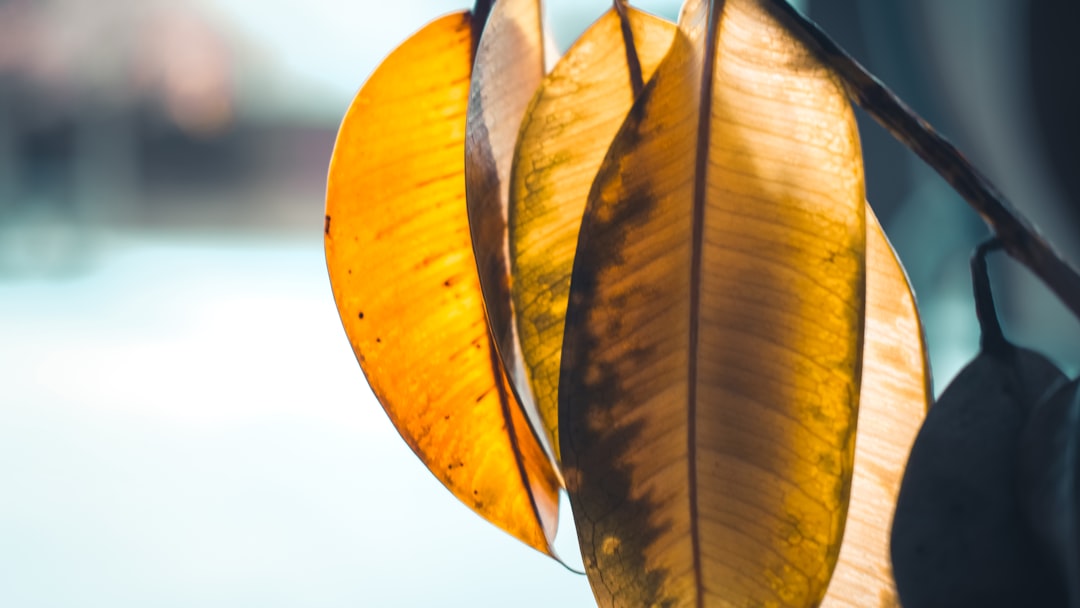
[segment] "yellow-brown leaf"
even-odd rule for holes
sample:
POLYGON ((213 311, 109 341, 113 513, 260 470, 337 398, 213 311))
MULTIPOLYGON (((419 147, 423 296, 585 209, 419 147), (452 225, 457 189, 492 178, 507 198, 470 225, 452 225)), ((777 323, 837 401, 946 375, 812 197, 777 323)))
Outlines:
POLYGON ((549 553, 557 522, 559 479, 516 403, 488 332, 465 208, 464 156, 465 117, 473 56, 474 27, 468 13, 456 13, 431 23, 390 54, 356 96, 340 128, 328 179, 325 243, 328 268, 337 305, 348 337, 375 394, 404 439, 436 477, 462 501, 485 518, 536 549, 549 553))
POLYGON ((507 213, 510 170, 517 134, 527 106, 544 75, 544 41, 540 0, 499 0, 493 7, 476 52, 476 61, 470 90, 466 129, 465 168, 469 225, 491 331, 508 375, 538 433, 541 427, 525 369, 513 319, 514 314, 510 293, 510 275, 507 239, 507 213))
POLYGON ((840 549, 853 467, 865 291, 865 201, 856 125, 845 95, 826 69, 778 23, 768 7, 757 0, 731 0, 713 5, 691 0, 671 49, 615 139, 590 194, 574 264, 559 387, 559 419, 564 469, 589 578, 601 605, 695 607, 710 605, 813 606, 822 600, 840 549))
POLYGON ((822 606, 826 608, 900 608, 893 578, 889 550, 892 519, 908 455, 932 399, 929 368, 922 330, 913 294, 901 265, 872 212, 867 207, 867 289, 862 381, 854 470, 847 524, 838 563, 822 606))
MULTIPOLYGON (((512 274, 515 278, 511 289, 523 354, 541 419, 558 456, 557 393, 563 330, 575 247, 589 189, 610 144, 635 99, 635 94, 622 17, 612 8, 580 37, 546 78, 527 110, 515 154, 510 187, 509 236, 512 274)), ((675 25, 627 6, 625 14, 640 67, 642 82, 649 79, 671 44, 675 25)))

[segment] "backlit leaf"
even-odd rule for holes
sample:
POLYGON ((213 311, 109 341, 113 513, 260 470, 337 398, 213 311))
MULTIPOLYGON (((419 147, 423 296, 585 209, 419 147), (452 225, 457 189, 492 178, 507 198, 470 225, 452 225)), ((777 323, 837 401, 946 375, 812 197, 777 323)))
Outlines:
MULTIPOLYGON (((509 229, 513 281, 512 290, 518 332, 539 412, 553 445, 558 451, 557 394, 560 358, 569 285, 579 228, 589 189, 610 144, 635 99, 634 78, 619 13, 612 8, 580 37, 544 81, 527 111, 515 155, 510 188, 509 229)), ((675 25, 627 6, 625 13, 640 71, 638 87, 648 80, 671 44, 675 25)))
POLYGON ((815 605, 822 600, 840 549, 853 468, 865 292, 865 201, 856 125, 846 97, 830 73, 778 23, 769 6, 756 0, 735 0, 712 4, 692 0, 682 15, 674 43, 616 137, 590 194, 574 263, 559 386, 559 414, 563 462, 586 567, 599 604, 606 606, 815 605))
POLYGON ((901 265, 872 212, 867 207, 867 279, 865 338, 854 473, 847 521, 838 563, 822 606, 826 608, 896 608, 900 606, 893 580, 889 547, 892 515, 908 455, 932 397, 929 368, 921 326, 913 294, 901 265))
POLYGON ((516 138, 527 106, 544 76, 544 42, 540 0, 498 0, 493 7, 476 52, 476 66, 470 90, 466 128, 465 168, 469 224, 490 326, 507 373, 536 429, 541 428, 514 326, 510 287, 509 255, 507 241, 507 213, 510 172, 516 138))
POLYGON ((404 439, 438 479, 462 501, 491 522, 540 551, 549 552, 557 521, 559 479, 514 399, 487 327, 465 207, 464 154, 465 123, 475 32, 469 13, 456 13, 431 23, 390 54, 355 97, 339 132, 328 179, 325 246, 332 287, 345 330, 373 390, 404 439))

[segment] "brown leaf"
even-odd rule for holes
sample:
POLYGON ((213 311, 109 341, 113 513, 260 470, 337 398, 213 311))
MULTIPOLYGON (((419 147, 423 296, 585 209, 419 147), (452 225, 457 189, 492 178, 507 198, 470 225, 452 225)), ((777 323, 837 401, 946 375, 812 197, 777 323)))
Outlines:
POLYGON ((493 7, 476 52, 476 60, 469 97, 466 129, 465 168, 468 214, 472 240, 489 321, 496 345, 513 386, 536 429, 542 428, 529 384, 513 320, 514 314, 511 298, 507 224, 509 180, 514 147, 525 110, 544 75, 544 42, 540 0, 499 0, 493 7))
POLYGON ((670 46, 675 25, 626 6, 624 20, 616 10, 609 10, 580 37, 542 84, 527 111, 515 153, 510 190, 509 241, 514 282, 511 289, 523 354, 540 414, 553 446, 558 450, 557 395, 561 348, 574 251, 589 189, 608 148, 635 99, 633 67, 637 63, 639 86, 649 79, 670 46), (623 33, 629 31, 630 44, 623 33))
POLYGON ((597 599, 604 606, 815 605, 822 600, 840 549, 853 467, 864 310, 866 225, 862 167, 853 113, 831 74, 778 23, 770 8, 755 0, 732 0, 722 3, 689 2, 672 47, 614 141, 590 193, 574 264, 559 387, 559 414, 563 463, 586 565, 597 599))

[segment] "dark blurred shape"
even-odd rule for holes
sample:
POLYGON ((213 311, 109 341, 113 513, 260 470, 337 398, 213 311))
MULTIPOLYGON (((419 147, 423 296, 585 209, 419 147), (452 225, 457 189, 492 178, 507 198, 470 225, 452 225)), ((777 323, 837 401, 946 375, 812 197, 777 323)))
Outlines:
MULTIPOLYGON (((1074 2, 1006 0, 811 0, 809 14, 827 32, 968 156, 1073 263, 1080 260, 1080 215, 1075 212, 1076 164, 1076 82, 1078 54, 1068 49, 1074 2)), ((967 281, 967 261, 974 246, 987 236, 987 227, 934 171, 866 117, 859 115, 866 165, 868 196, 904 262, 920 301, 939 387, 976 351, 977 337, 967 281)), ((1040 346, 1073 371, 1080 365, 1080 327, 1057 300, 1027 271, 1005 262, 995 271, 1007 330, 1019 343, 1040 346)))
POLYGON ((1077 48, 1077 25, 1080 21, 1080 4, 1072 0, 1043 0, 1028 3, 1028 37, 1031 45, 1028 59, 1030 79, 1040 137, 1047 150, 1047 156, 1055 175, 1065 191, 1067 207, 1074 225, 1080 224, 1080 53, 1077 48))

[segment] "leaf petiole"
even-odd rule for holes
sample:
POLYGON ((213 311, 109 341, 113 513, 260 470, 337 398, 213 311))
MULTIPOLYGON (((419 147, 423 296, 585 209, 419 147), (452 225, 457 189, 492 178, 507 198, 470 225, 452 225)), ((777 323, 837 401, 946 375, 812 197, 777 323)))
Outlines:
POLYGON ((997 353, 1002 353, 1012 348, 1010 343, 1005 339, 997 314, 987 268, 986 257, 990 252, 1002 249, 1002 242, 997 238, 992 238, 978 246, 971 260, 971 268, 976 314, 979 321, 981 332, 981 348, 985 351, 997 353))

